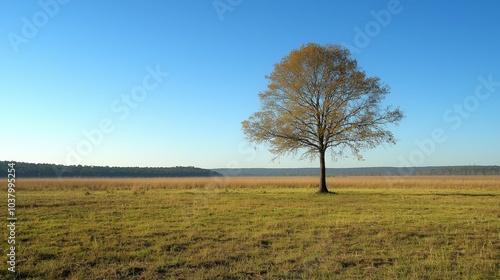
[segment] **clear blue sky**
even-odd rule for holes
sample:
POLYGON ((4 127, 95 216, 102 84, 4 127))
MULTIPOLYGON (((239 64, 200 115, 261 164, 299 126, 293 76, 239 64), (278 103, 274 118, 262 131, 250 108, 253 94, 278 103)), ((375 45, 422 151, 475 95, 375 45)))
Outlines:
POLYGON ((1 100, 0 159, 44 163, 125 166, 197 166, 205 168, 230 167, 317 167, 317 162, 301 161, 292 156, 271 162, 272 156, 263 145, 254 149, 244 141, 240 123, 260 108, 258 93, 266 89, 265 77, 282 58, 305 43, 342 44, 350 48, 360 67, 372 76, 377 76, 393 89, 386 102, 402 108, 407 116, 393 131, 399 141, 397 145, 381 147, 364 153, 364 162, 350 158, 327 162, 327 167, 461 165, 500 165, 500 20, 500 2, 495 0, 475 1, 425 1, 421 0, 345 1, 275 1, 251 0, 117 1, 41 0, 37 1, 1 1, 0 6, 0 92, 1 100))

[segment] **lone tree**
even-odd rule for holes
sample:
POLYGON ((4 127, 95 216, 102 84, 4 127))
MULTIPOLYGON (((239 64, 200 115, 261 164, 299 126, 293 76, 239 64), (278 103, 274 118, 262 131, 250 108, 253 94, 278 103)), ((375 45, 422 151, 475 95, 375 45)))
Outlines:
POLYGON ((351 58, 349 50, 337 45, 321 46, 310 42, 298 50, 294 50, 274 66, 274 71, 266 77, 269 81, 268 90, 259 94, 261 102, 261 110, 255 113, 242 123, 243 130, 248 140, 254 144, 269 143, 271 152, 278 156, 291 153, 304 152, 301 158, 320 158, 320 176, 319 193, 327 193, 325 165, 325 154, 329 147, 333 159, 345 156, 348 149, 357 159, 363 159, 359 152, 387 143, 395 144, 396 140, 393 135, 387 128, 387 124, 398 124, 403 117, 403 113, 399 108, 383 107, 381 103, 390 90, 388 86, 381 83, 379 77, 367 77, 365 73, 357 67, 357 61, 351 58))

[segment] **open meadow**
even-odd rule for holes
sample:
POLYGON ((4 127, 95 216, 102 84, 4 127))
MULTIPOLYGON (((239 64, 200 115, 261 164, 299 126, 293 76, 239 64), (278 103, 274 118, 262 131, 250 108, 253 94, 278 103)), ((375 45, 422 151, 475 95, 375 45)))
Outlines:
MULTIPOLYGON (((337 194, 316 194, 319 178, 311 177, 104 179, 18 179, 16 192, 17 204, 17 276, 22 279, 500 279, 500 177, 329 177, 328 188, 337 194)), ((8 278, 10 274, 5 267, 0 274, 0 278, 8 278)), ((9 232, 3 229, 3 239, 7 240, 9 232)), ((3 253, 5 258, 8 248, 5 240, 3 253)))

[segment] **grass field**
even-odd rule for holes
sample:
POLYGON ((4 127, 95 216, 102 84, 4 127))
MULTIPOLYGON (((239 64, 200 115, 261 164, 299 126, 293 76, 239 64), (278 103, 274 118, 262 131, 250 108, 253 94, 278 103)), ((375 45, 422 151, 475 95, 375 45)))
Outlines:
MULTIPOLYGON (((17 276, 22 279, 500 279, 500 177, 471 177, 342 177, 328 178, 329 188, 337 194, 316 194, 317 178, 304 177, 264 178, 109 179, 18 179, 17 184, 17 276)), ((4 259, 8 249, 7 241, 8 231, 4 229, 4 259)), ((5 261, 0 277, 10 277, 5 261)))

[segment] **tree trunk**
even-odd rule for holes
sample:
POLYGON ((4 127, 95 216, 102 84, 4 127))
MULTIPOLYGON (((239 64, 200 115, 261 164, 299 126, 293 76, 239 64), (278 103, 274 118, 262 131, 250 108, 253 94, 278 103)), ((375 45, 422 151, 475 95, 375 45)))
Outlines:
POLYGON ((325 151, 320 151, 320 183, 318 193, 327 193, 329 192, 327 188, 326 181, 326 175, 325 156, 325 151))

